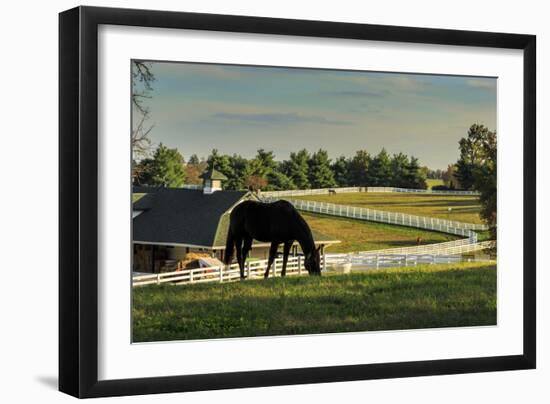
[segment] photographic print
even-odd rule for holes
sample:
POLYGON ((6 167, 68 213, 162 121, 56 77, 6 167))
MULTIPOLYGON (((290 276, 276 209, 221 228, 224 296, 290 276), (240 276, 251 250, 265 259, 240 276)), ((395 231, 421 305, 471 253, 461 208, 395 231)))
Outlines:
POLYGON ((493 326, 497 324, 497 230, 497 78, 447 75, 266 66, 227 65, 169 61, 131 60, 132 156, 132 338, 133 343, 165 341, 419 329, 430 328, 493 326))

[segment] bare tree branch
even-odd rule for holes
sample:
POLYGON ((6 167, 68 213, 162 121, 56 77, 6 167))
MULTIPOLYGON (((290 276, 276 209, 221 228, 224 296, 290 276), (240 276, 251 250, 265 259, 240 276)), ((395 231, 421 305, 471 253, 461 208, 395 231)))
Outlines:
POLYGON ((153 90, 152 83, 155 79, 152 69, 152 63, 135 60, 132 63, 132 103, 135 108, 136 115, 139 115, 139 119, 134 118, 137 123, 132 130, 132 144, 133 160, 145 158, 149 154, 152 144, 149 134, 155 125, 146 126, 146 122, 149 118, 149 109, 145 106, 143 100, 152 98, 149 92, 153 90))

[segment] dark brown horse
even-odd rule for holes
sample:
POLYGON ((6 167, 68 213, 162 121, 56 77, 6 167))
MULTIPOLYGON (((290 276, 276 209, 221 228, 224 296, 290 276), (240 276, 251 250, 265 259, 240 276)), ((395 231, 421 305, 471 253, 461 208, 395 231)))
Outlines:
POLYGON ((253 201, 245 201, 236 206, 230 214, 230 224, 228 232, 224 261, 227 266, 231 263, 234 247, 236 250, 237 260, 239 264, 241 280, 244 278, 244 263, 251 248, 253 239, 265 242, 271 242, 268 265, 263 277, 267 278, 280 244, 284 244, 283 255, 283 265, 281 276, 285 276, 288 257, 291 247, 296 240, 300 244, 305 257, 304 266, 310 275, 321 275, 319 249, 315 249, 312 233, 308 225, 291 203, 282 200, 271 203, 265 203, 253 201))

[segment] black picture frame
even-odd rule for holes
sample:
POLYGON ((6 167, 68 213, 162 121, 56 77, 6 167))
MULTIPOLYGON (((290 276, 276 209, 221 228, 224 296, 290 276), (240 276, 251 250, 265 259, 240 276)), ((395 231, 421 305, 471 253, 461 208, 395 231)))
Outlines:
POLYGON ((419 28, 287 19, 93 7, 78 7, 59 14, 59 235, 59 390, 80 398, 298 384, 480 372, 535 368, 536 364, 536 134, 536 36, 530 35, 419 28), (524 64, 523 115, 524 169, 523 202, 524 233, 523 242, 523 354, 519 355, 473 358, 256 371, 99 381, 98 376, 98 139, 98 28, 100 24, 166 28, 350 39, 517 49, 523 50, 524 64))

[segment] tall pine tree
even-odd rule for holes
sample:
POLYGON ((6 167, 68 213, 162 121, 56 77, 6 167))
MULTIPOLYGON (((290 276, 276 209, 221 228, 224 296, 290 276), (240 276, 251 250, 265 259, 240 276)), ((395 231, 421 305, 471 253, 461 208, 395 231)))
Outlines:
POLYGON ((309 189, 310 185, 308 177, 308 172, 309 168, 308 164, 309 158, 309 154, 305 148, 297 152, 292 152, 290 155, 290 159, 283 163, 284 171, 285 173, 295 186, 298 189, 309 189))
POLYGON ((369 168, 369 175, 371 182, 373 186, 390 186, 392 182, 391 173, 391 161, 390 157, 384 147, 377 156, 373 158, 371 164, 369 168))
POLYGON ((349 186, 369 186, 369 169, 371 161, 371 158, 369 154, 366 150, 358 150, 352 159, 349 166, 349 186))
POLYGON ((330 164, 327 151, 321 149, 312 155, 309 161, 309 170, 308 175, 310 184, 312 188, 325 188, 334 187, 336 184, 330 164))
POLYGON ((346 158, 346 157, 342 155, 337 158, 334 162, 331 167, 333 172, 334 179, 339 187, 345 187, 349 185, 349 172, 350 160, 346 158))

